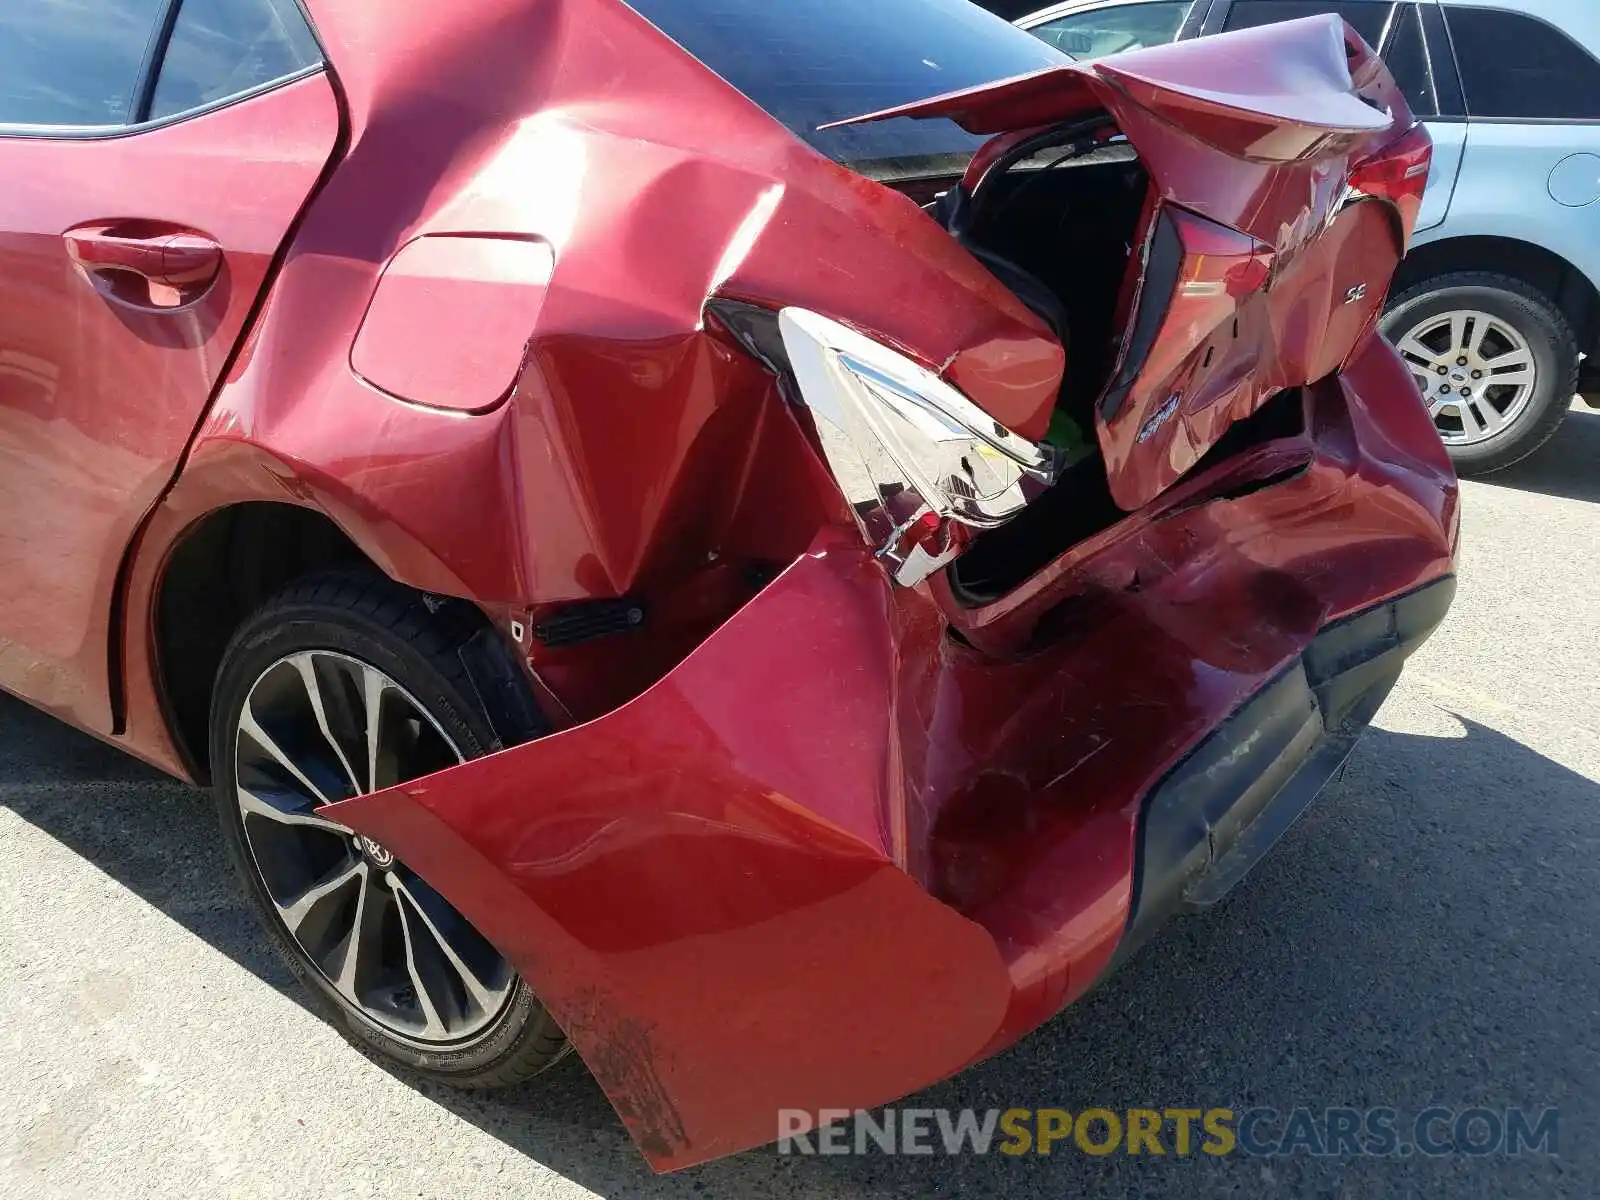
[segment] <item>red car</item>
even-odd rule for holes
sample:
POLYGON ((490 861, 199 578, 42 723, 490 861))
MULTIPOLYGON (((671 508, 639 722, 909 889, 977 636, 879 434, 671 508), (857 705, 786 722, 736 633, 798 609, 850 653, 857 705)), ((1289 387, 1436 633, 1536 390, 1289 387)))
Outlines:
POLYGON ((847 1109, 887 1102, 997 1052, 1078 998, 1168 912, 1214 902, 1260 857, 1335 771, 1452 597, 1457 485, 1414 381, 1373 328, 1429 173, 1430 147, 1381 62, 1335 17, 1309 20, 1079 64, 962 0, 488 0, 448 5, 336 0, 44 0, 0 12, 0 555, 12 584, 0 608, 0 685, 171 772, 214 787, 228 846, 272 937, 330 1017, 365 1047, 452 1084, 509 1085, 577 1049, 656 1168, 675 1168, 773 1139, 779 1109, 847 1109))

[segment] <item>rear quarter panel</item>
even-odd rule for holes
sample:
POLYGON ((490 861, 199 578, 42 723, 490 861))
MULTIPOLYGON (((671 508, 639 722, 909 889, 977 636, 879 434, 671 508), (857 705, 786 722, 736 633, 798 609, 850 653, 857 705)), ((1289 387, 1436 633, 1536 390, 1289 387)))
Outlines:
POLYGON ((1412 247, 1459 238, 1483 236, 1514 239, 1542 247, 1564 258, 1600 287, 1600 123, 1580 125, 1473 121, 1468 128, 1459 177, 1446 220, 1417 234, 1412 247), (1594 200, 1582 207, 1558 203, 1551 191, 1551 173, 1573 155, 1594 156, 1594 200))
MULTIPOLYGON (((508 612, 642 592, 647 600, 691 590, 716 561, 783 563, 798 554, 838 503, 805 474, 811 460, 781 442, 798 436, 765 373, 708 328, 704 306, 713 294, 773 305, 796 304, 860 326, 945 374, 1014 429, 1042 435, 1060 380, 1064 352, 1042 323, 909 199, 822 158, 617 0, 486 0, 473 6, 376 8, 365 0, 316 0, 310 6, 345 100, 348 150, 307 212, 259 320, 197 434, 183 474, 142 535, 129 598, 129 743, 167 765, 174 760, 156 714, 149 611, 163 564, 185 532, 218 507, 262 499, 302 505, 325 513, 379 566, 408 585, 508 612), (385 268, 402 248, 427 235, 466 235, 548 247, 554 263, 527 329, 527 348, 506 402, 462 413, 456 389, 430 396, 414 381, 440 375, 410 368, 402 399, 351 370, 351 351, 385 268)), ((582 719, 634 695, 732 611, 726 606, 686 617, 690 630, 660 651, 662 661, 572 714, 582 719)), ((447 359, 460 348, 438 337, 435 353, 447 359)))

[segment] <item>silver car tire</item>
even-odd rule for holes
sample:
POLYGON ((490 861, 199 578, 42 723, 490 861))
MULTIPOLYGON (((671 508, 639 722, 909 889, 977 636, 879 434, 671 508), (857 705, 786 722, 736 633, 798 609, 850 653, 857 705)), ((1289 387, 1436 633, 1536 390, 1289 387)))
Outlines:
POLYGON ((1485 475, 1511 467, 1530 456, 1553 437, 1568 414, 1577 386, 1580 359, 1577 340, 1568 319, 1550 299, 1521 280, 1489 273, 1463 272, 1434 277, 1393 298, 1382 322, 1383 331, 1411 371, 1458 472, 1464 476, 1485 475))

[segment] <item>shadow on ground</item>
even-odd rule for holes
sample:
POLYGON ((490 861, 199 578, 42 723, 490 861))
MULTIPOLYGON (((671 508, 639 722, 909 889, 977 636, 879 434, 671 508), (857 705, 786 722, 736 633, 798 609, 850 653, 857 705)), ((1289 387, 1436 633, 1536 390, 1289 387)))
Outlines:
MULTIPOLYGON (((1169 1195, 1259 1194, 1274 1183, 1290 1194, 1596 1195, 1597 1064, 1600 1060, 1600 961, 1592 942, 1600 900, 1599 786, 1489 729, 1465 724, 1460 738, 1427 738, 1373 730, 1346 775, 1236 894, 1210 913, 1177 921, 1095 994, 1008 1053, 904 1103, 916 1107, 1194 1107, 1391 1106, 1410 1116, 1429 1105, 1562 1108, 1562 1157, 1482 1160, 1196 1159, 1155 1161, 1058 1153, 1050 1158, 782 1158, 765 1149, 666 1178, 650 1178, 588 1073, 572 1058, 536 1084, 491 1100, 456 1095, 407 1079, 436 1103, 602 1196, 1073 1196, 1090 1189, 1169 1195)), ((204 799, 7 698, 0 698, 0 801, 276 988, 291 986, 237 896, 204 799)))
POLYGON ((1483 483, 1561 498, 1600 503, 1600 412, 1578 403, 1554 438, 1532 456, 1506 471, 1482 478, 1483 483))

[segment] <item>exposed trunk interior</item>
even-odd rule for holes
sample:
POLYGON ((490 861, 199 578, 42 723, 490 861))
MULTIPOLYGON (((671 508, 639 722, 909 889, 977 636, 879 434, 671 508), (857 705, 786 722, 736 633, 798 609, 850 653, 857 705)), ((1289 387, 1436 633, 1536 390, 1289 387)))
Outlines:
MULTIPOLYGON (((1073 546, 1127 516, 1113 501, 1098 454, 1070 469, 1057 484, 1005 526, 982 535, 949 569, 953 592, 966 604, 977 606, 1003 597, 1073 546)), ((1190 477, 1202 475, 1255 447, 1281 440, 1300 437, 1306 430, 1305 395, 1299 388, 1282 391, 1251 416, 1236 422, 1189 473, 1190 477)), ((1283 480, 1271 477, 1230 491, 1208 493, 1209 500, 1236 497, 1283 480)))
MULTIPOLYGON (((1067 350, 1067 368, 1049 441, 1067 452, 1071 463, 1057 484, 1006 525, 980 536, 949 570, 954 593, 966 603, 979 606, 1005 595, 1072 547, 1129 515, 1114 501, 1095 429, 1095 410, 1106 395, 1124 343, 1131 340, 1128 357, 1143 357, 1131 296, 1141 274, 1150 268, 1141 254, 1151 207, 1150 181, 1132 146, 1119 140, 1087 147, 1082 140, 1037 154, 986 180, 977 197, 941 204, 938 211, 955 236, 1057 331, 1067 350)), ((1303 399, 1298 389, 1284 392, 1253 415, 1236 423, 1187 474, 1192 478, 1258 445, 1304 432, 1303 399)), ((1106 131, 1087 121, 1088 138, 1106 131)))
POLYGON ((1417 214, 1429 172, 1431 146, 1382 61, 1336 17, 1314 17, 1040 71, 865 114, 837 127, 908 118, 952 121, 969 132, 992 135, 959 182, 940 194, 930 210, 949 233, 1057 333, 1066 352, 1066 372, 1045 441, 1057 454, 1060 481, 1004 524, 978 536, 947 569, 958 593, 975 605, 993 599, 1126 514, 1147 511, 1179 483, 1302 419, 1297 390, 1334 374, 1370 333, 1417 214), (1271 186, 1262 186, 1262 164, 1272 164, 1271 186))
MULTIPOLYGON (((984 188, 960 240, 993 267, 991 255, 1022 270, 1047 288, 1060 316, 1046 315, 1068 346, 1068 365, 1060 405, 1085 431, 1092 431, 1092 407, 1107 381, 1120 341, 1117 319, 1149 187, 1148 177, 1130 145, 1123 142, 1050 166, 1060 152, 1045 154, 1046 165, 1012 170, 984 188)), ((1023 300, 1034 306, 1036 298, 1022 285, 1023 300)))
POLYGON ((956 593, 976 605, 1004 594, 1072 546, 1126 516, 1113 500, 1094 430, 1094 408, 1116 366, 1128 293, 1138 270, 1137 253, 1151 184, 1131 145, 1117 141, 1108 145, 1066 144, 1044 150, 1002 172, 992 173, 976 196, 957 207, 946 199, 939 214, 958 239, 1056 330, 1067 349, 1067 367, 1050 440, 1074 460, 1058 483, 1010 524, 981 536, 951 570, 956 593))

